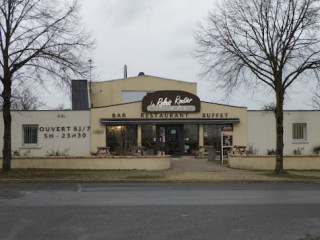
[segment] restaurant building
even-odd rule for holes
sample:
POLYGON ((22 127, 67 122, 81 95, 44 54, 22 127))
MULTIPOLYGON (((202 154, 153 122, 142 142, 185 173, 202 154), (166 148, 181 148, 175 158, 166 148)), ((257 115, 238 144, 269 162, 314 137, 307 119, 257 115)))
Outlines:
POLYGON ((111 81, 89 83, 91 111, 91 152, 95 152, 98 146, 108 145, 111 151, 115 151, 119 137, 131 141, 133 145, 143 146, 148 154, 165 154, 174 155, 191 154, 201 146, 208 145, 213 146, 217 149, 221 149, 222 145, 228 146, 235 145, 247 145, 248 137, 247 109, 243 107, 238 107, 218 104, 200 101, 198 96, 196 83, 185 82, 150 76, 142 75, 141 76, 111 81))
MULTIPOLYGON (((248 150, 254 150, 255 154, 264 155, 275 149, 275 122, 273 113, 269 111, 247 111, 246 107, 233 106, 201 101, 197 95, 197 84, 193 83, 139 74, 140 76, 101 82, 88 82, 84 80, 75 80, 72 84, 72 110, 58 111, 12 111, 12 150, 14 154, 29 156, 59 155, 86 156, 97 153, 98 147, 109 147, 112 155, 124 153, 125 149, 119 149, 119 145, 141 147, 147 155, 183 155, 194 154, 203 146, 211 146, 219 153, 233 150, 235 146, 244 146, 248 150)), ((284 136, 284 153, 288 155, 299 152, 303 154, 314 154, 313 150, 316 146, 320 146, 320 111, 285 111, 284 136)), ((0 127, 0 134, 3 135, 3 124, 1 120, 0 127)), ((4 144, 1 137, 0 144, 4 144)))

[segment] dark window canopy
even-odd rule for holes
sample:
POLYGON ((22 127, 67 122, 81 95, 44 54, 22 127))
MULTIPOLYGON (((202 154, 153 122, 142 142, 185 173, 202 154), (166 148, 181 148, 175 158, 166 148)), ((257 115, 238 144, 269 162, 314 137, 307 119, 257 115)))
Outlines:
POLYGON ((142 124, 140 125, 147 124, 163 124, 167 125, 188 124, 229 124, 240 123, 240 119, 238 118, 230 118, 226 119, 99 119, 102 124, 111 125, 115 125, 136 124, 142 124))

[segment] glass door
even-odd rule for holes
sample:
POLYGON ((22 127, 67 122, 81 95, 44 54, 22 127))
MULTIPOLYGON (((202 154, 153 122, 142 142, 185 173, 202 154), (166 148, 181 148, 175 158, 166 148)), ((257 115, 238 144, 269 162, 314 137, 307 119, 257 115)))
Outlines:
POLYGON ((158 129, 159 140, 158 144, 160 149, 159 150, 166 153, 167 154, 166 137, 166 127, 164 126, 159 126, 158 129))
POLYGON ((173 155, 181 154, 180 143, 180 138, 181 132, 179 126, 167 126, 167 150, 168 154, 173 155))
POLYGON ((182 126, 184 125, 168 125, 164 126, 158 126, 157 131, 158 129, 158 141, 159 139, 158 145, 159 150, 165 152, 166 154, 173 155, 178 155, 183 154, 183 138, 182 133, 183 135, 182 126))

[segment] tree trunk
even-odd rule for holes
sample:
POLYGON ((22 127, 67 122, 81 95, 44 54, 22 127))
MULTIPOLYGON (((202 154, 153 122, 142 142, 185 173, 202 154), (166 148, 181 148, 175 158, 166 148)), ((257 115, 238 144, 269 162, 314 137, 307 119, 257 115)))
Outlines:
POLYGON ((3 110, 4 130, 4 134, 3 138, 4 142, 3 149, 2 154, 3 152, 3 159, 2 170, 3 172, 7 172, 11 170, 11 160, 12 156, 11 145, 11 114, 10 110, 11 106, 11 81, 10 77, 5 76, 4 79, 3 83, 3 87, 4 87, 2 95, 3 99, 3 110))
POLYGON ((283 173, 283 151, 284 147, 283 136, 284 131, 283 128, 283 110, 284 96, 284 92, 283 87, 279 87, 276 92, 276 107, 275 111, 276 123, 276 163, 275 172, 276 174, 283 173))

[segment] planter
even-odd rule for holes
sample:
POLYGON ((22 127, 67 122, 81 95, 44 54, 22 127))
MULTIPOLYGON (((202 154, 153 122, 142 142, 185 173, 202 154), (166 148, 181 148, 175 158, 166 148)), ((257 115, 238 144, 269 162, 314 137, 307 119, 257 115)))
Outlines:
POLYGON ((213 148, 209 148, 208 151, 208 161, 215 161, 216 155, 216 150, 213 148))

